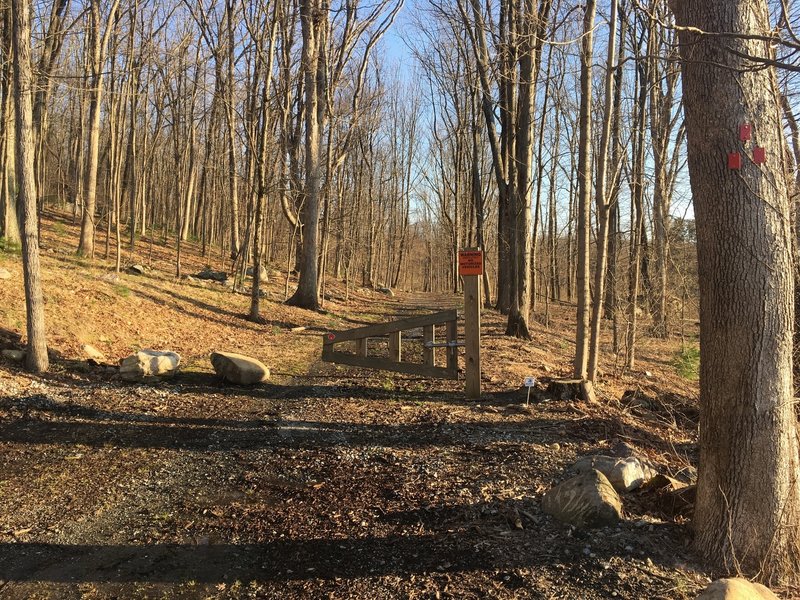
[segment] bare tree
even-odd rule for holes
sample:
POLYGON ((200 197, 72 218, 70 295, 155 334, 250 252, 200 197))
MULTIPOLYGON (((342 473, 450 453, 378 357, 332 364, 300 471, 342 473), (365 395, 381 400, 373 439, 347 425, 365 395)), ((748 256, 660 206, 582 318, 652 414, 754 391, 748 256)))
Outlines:
POLYGON ((49 368, 45 334, 44 303, 41 286, 40 272, 36 185, 34 164, 35 154, 33 123, 33 105, 34 81, 31 59, 31 41, 30 6, 27 0, 12 0, 12 35, 14 55, 14 87, 17 145, 17 170, 19 185, 19 196, 18 201, 21 217, 24 279, 25 284, 28 346, 26 356, 26 367, 32 371, 41 373, 49 368))
POLYGON ((105 17, 105 26, 102 25, 101 0, 91 0, 89 8, 89 74, 89 114, 88 118, 89 126, 87 144, 87 156, 84 174, 84 207, 78 253, 84 256, 94 256, 95 219, 100 138, 101 106, 105 73, 103 67, 105 60, 108 41, 115 23, 119 0, 111 0, 105 17))

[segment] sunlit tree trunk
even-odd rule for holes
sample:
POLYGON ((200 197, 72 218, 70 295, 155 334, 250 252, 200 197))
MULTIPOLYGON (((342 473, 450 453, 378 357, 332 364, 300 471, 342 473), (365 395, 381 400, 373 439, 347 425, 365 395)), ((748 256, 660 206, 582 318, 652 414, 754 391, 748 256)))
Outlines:
POLYGON ((769 582, 797 584, 800 573, 800 473, 796 416, 792 377, 793 281, 788 193, 779 93, 773 68, 751 68, 754 63, 741 56, 754 56, 769 60, 774 53, 769 40, 724 35, 729 32, 769 38, 771 31, 766 0, 728 0, 711 3, 695 0, 677 0, 674 5, 677 24, 691 29, 679 30, 683 92, 688 144, 688 162, 696 221, 700 294, 700 461, 694 524, 696 548, 706 557, 730 571, 742 569, 769 582), (752 123, 754 143, 742 144, 737 133, 740 123, 752 123), (742 169, 727 169, 727 152, 742 153, 742 169), (766 163, 756 164, 752 159, 753 144, 766 148, 766 163), (702 35, 696 31, 721 32, 722 37, 702 35))

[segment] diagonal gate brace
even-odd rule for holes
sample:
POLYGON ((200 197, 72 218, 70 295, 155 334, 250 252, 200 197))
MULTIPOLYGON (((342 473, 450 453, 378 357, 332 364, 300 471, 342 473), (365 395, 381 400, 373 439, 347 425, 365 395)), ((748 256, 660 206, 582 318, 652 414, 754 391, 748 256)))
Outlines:
POLYGON ((323 335, 322 361, 354 366, 420 375, 425 377, 451 379, 458 379, 458 346, 463 345, 457 341, 457 322, 458 312, 454 309, 413 317, 387 323, 366 326, 338 332, 330 332, 323 335), (423 350, 424 364, 401 362, 402 331, 423 328, 423 350), (368 356, 367 340, 372 337, 385 337, 389 338, 389 358, 368 356), (447 363, 445 367, 435 366, 434 347, 446 347, 447 363), (335 343, 354 341, 356 345, 356 355, 335 350, 335 343), (435 338, 435 325, 445 325, 446 335, 446 342, 437 345, 435 338))

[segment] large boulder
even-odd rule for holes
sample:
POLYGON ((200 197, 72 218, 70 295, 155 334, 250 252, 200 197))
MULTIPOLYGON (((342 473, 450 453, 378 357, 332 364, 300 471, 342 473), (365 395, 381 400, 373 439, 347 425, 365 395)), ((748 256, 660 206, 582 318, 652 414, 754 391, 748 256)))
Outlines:
POLYGON ((224 352, 215 352, 211 354, 210 359, 217 375, 226 381, 238 385, 251 385, 259 383, 269 379, 270 375, 269 368, 256 359, 241 354, 224 352))
POLYGON ((777 595, 766 587, 760 584, 751 582, 742 578, 728 578, 714 581, 698 596, 697 600, 779 600, 777 595))
POLYGON ((177 353, 168 351, 158 351, 143 349, 132 355, 127 357, 120 362, 119 374, 122 379, 128 381, 145 381, 170 377, 174 375, 178 368, 181 358, 177 353))
POLYGON ((586 473, 593 469, 597 470, 604 474, 618 492, 626 492, 634 490, 657 474, 651 466, 636 457, 619 458, 600 455, 595 455, 582 458, 575 463, 572 468, 579 473, 586 473))
POLYGON ((603 474, 596 470, 591 470, 556 485, 545 494, 542 500, 542 510, 559 520, 579 528, 589 528, 616 524, 622 517, 622 506, 620 498, 613 486, 603 474))

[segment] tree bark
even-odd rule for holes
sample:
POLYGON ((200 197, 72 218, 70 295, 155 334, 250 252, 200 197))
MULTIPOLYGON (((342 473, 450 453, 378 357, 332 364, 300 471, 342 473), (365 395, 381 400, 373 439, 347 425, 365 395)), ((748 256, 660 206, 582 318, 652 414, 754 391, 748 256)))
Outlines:
POLYGON ((785 172, 779 96, 774 68, 756 68, 741 55, 769 58, 772 52, 766 41, 742 37, 701 35, 696 30, 770 36, 768 8, 765 0, 727 0, 711 3, 694 0, 678 0, 673 4, 678 25, 692 28, 679 31, 683 90, 688 140, 688 161, 697 227, 701 330, 700 401, 700 466, 695 513, 696 546, 702 554, 730 571, 741 569, 771 583, 796 583, 800 575, 800 471, 792 376, 793 279, 787 176, 785 172), (751 145, 740 142, 737 129, 741 123, 753 124, 754 143, 767 149, 767 161, 759 166, 751 160, 751 145), (727 169, 727 152, 742 152, 742 169, 727 169))
POLYGON ((576 278, 577 296, 576 352, 574 363, 574 377, 584 380, 588 377, 590 305, 589 271, 591 204, 591 138, 593 41, 596 4, 595 0, 588 0, 585 8, 583 37, 581 51, 579 135, 578 156, 578 181, 579 185, 577 215, 577 274, 576 278))
POLYGON ((28 345, 26 355, 26 367, 33 372, 45 372, 49 367, 45 335, 44 304, 40 276, 37 206, 37 198, 34 167, 35 151, 33 131, 33 118, 32 97, 34 86, 31 59, 31 41, 30 6, 27 0, 12 0, 15 104, 17 141, 17 170, 19 186, 18 204, 20 208, 22 232, 23 266, 26 300, 27 330, 28 345))
POLYGON ((293 296, 288 300, 288 304, 315 310, 319 308, 318 285, 318 265, 320 201, 321 190, 322 168, 320 157, 322 148, 321 119, 324 108, 320 101, 325 95, 324 86, 325 82, 320 73, 320 53, 324 45, 322 41, 327 24, 327 5, 319 0, 301 0, 300 5, 303 42, 302 61, 305 84, 305 147, 306 179, 304 188, 303 221, 303 237, 301 263, 301 271, 297 289, 293 296))
POLYGON ((90 17, 89 35, 91 40, 90 46, 91 56, 90 60, 89 119, 89 126, 87 146, 88 155, 84 175, 85 182, 84 187, 85 201, 78 252, 80 255, 93 257, 94 251, 95 218, 100 136, 101 107, 104 77, 103 68, 108 38, 112 29, 119 0, 112 0, 104 33, 100 32, 100 0, 92 0, 89 13, 90 17))

